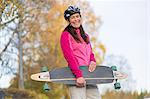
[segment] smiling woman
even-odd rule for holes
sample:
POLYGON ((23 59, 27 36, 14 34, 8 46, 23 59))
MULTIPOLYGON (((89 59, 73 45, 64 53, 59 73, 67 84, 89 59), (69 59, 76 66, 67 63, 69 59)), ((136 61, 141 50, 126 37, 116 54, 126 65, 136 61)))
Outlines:
POLYGON ((76 85, 72 86, 68 86, 69 88, 70 95, 71 99, 100 99, 100 95, 98 91, 98 89, 96 85, 90 86, 91 85, 86 85, 86 82, 83 76, 82 71, 78 68, 81 66, 88 66, 88 68, 89 72, 93 72, 96 68, 96 61, 94 55, 94 54, 92 51, 91 45, 90 43, 88 34, 86 34, 82 26, 82 20, 79 7, 73 6, 69 6, 64 13, 64 16, 67 22, 68 22, 68 26, 66 27, 62 33, 60 41, 63 54, 73 74, 76 78, 76 85))

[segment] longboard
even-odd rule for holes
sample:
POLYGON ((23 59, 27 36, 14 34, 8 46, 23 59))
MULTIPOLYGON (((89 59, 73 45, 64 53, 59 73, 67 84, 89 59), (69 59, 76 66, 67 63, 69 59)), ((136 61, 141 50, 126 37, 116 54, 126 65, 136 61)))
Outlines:
MULTIPOLYGON (((87 86, 88 85, 101 84, 111 83, 115 80, 124 79, 128 76, 126 74, 121 72, 112 70, 112 68, 107 66, 97 66, 94 72, 89 72, 88 70, 88 66, 80 66, 80 70, 82 70, 83 76, 85 78, 87 86)), ((61 68, 55 69, 51 71, 38 73, 34 74, 31 75, 31 79, 37 81, 51 82, 67 84, 71 85, 75 85, 76 83, 76 79, 74 75, 72 73, 69 67, 65 67, 61 68)))

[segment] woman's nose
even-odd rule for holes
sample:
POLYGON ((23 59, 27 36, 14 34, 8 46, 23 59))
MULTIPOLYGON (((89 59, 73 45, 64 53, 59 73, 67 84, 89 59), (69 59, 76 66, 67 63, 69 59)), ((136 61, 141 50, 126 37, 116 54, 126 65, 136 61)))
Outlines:
POLYGON ((75 17, 75 21, 79 20, 77 19, 79 18, 75 17))

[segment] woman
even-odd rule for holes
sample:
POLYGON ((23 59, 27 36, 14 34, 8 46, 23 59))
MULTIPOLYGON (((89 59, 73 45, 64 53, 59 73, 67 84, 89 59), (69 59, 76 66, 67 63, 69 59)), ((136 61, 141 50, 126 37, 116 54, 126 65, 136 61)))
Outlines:
POLYGON ((98 91, 97 86, 88 86, 87 87, 86 82, 82 74, 82 72, 79 68, 79 66, 89 66, 89 71, 92 72, 96 69, 96 61, 94 55, 92 51, 91 45, 89 39, 89 37, 85 32, 82 26, 82 20, 79 8, 74 6, 69 6, 64 13, 64 17, 67 22, 68 22, 68 26, 66 27, 62 33, 60 41, 61 45, 62 51, 67 62, 68 62, 68 66, 69 66, 73 74, 75 75, 76 79, 76 86, 69 86, 69 88, 71 99, 100 99, 100 95, 98 91))

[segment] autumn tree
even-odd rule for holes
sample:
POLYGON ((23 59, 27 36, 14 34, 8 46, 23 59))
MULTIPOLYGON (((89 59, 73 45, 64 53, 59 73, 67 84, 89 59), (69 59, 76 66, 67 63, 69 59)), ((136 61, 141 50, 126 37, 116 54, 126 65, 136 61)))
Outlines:
MULTIPOLYGON (((34 73, 40 72, 41 67, 44 66, 48 66, 50 70, 54 68, 62 67, 67 66, 66 62, 62 54, 60 47, 59 41, 61 33, 66 26, 67 26, 67 22, 64 19, 64 10, 70 5, 76 5, 80 7, 82 12, 83 21, 83 25, 85 29, 86 32, 90 35, 92 42, 91 42, 97 57, 97 62, 100 63, 103 61, 106 50, 104 45, 98 42, 96 36, 98 35, 97 30, 99 27, 101 22, 99 18, 95 16, 87 1, 71 0, 19 0, 11 0, 7 0, 11 3, 10 4, 15 5, 14 7, 16 12, 15 12, 17 16, 14 20, 16 19, 16 21, 10 21, 13 22, 17 22, 12 26, 16 26, 15 27, 13 31, 15 30, 14 34, 13 35, 15 36, 9 37, 16 43, 14 44, 18 44, 19 35, 18 34, 19 32, 21 39, 22 51, 23 51, 22 55, 23 61, 23 70, 24 76, 23 74, 25 84, 25 88, 27 88, 35 90, 42 92, 41 88, 42 88, 43 83, 38 82, 34 82, 30 80, 30 76, 33 72, 34 73)), ((66 97, 68 96, 61 92, 68 92, 63 90, 65 87, 64 85, 60 85, 50 84, 50 85, 55 87, 56 89, 53 90, 53 94, 50 93, 47 95, 56 96, 57 93, 58 99, 61 95, 66 97)), ((13 79, 11 83, 12 83, 11 87, 17 87, 18 81, 18 75, 17 73, 16 78, 13 79)), ((9 4, 7 1, 1 1, 1 5, 5 4, 3 3, 9 4)), ((6 45, 10 45, 8 43, 4 45, 4 49, 7 49, 6 45)), ((7 27, 6 25, 2 24, 1 23, 1 28, 3 27, 7 27)), ((1 51, 1 55, 6 51, 2 49, 1 51)), ((17 46, 15 50, 18 56, 18 53, 17 46)), ((16 60, 16 64, 18 63, 16 60)), ((4 8, 6 7, 1 6, 4 8)))

